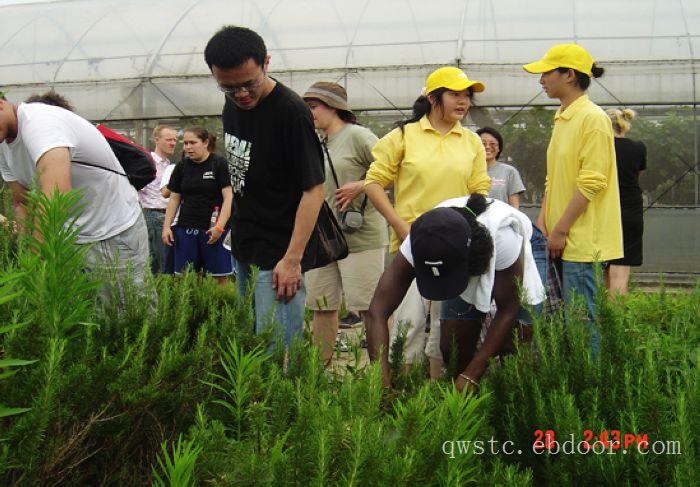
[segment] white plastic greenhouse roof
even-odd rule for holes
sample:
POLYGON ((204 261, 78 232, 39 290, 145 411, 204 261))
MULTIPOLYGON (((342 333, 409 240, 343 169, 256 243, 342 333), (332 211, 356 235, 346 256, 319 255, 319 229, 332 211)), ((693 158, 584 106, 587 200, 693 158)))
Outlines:
POLYGON ((35 3, 0 2, 0 86, 10 99, 19 101, 50 86, 69 97, 81 114, 92 119, 146 119, 219 114, 223 101, 212 80, 202 54, 208 38, 223 24, 245 25, 261 33, 271 54, 271 70, 276 78, 300 92, 317 80, 337 81, 347 85, 351 106, 357 109, 384 109, 410 106, 424 84, 425 76, 438 65, 461 65, 471 77, 485 82, 487 91, 477 97, 479 105, 512 106, 549 103, 540 90, 537 76, 525 74, 520 65, 540 58, 551 45, 564 42, 580 42, 608 72, 591 89, 591 96, 600 104, 694 104, 699 94, 697 67, 700 50, 700 0, 194 0, 77 0, 35 3))

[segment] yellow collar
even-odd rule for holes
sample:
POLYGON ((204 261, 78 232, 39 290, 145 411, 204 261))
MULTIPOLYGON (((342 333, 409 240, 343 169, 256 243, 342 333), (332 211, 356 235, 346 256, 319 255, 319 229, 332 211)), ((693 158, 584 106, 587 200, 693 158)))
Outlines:
POLYGON ((573 102, 562 112, 560 107, 557 111, 555 115, 555 120, 561 119, 568 120, 572 119, 585 105, 589 103, 589 98, 587 94, 583 94, 573 102))
MULTIPOLYGON (((440 134, 439 131, 434 128, 430 122, 427 115, 424 115, 418 122, 421 129, 425 131, 432 131, 436 133, 440 134)), ((454 133, 460 136, 463 135, 463 129, 460 122, 455 122, 454 126, 450 130, 446 135, 450 133, 454 133)))

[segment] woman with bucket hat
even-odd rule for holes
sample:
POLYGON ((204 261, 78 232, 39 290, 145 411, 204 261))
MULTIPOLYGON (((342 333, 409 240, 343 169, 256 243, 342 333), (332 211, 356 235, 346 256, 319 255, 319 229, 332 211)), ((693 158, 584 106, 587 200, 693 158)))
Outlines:
POLYGON ((343 293, 349 310, 358 314, 364 320, 373 291, 384 268, 385 248, 387 244, 386 223, 364 194, 364 177, 373 159, 371 151, 378 139, 369 129, 357 124, 355 115, 348 107, 346 90, 338 84, 329 82, 317 82, 310 87, 303 96, 311 111, 316 129, 323 134, 322 144, 325 155, 326 175, 325 190, 327 203, 333 208, 344 232, 349 248, 349 255, 344 259, 306 273, 307 297, 307 306, 314 310, 312 325, 315 344, 320 347, 324 362, 330 363, 339 326, 338 313, 343 293))
MULTIPOLYGON (((427 78, 424 93, 414 102, 413 117, 399 123, 397 127, 378 142, 373 151, 374 160, 366 176, 365 190, 370 200, 385 217, 393 229, 390 250, 393 254, 398 251, 400 243, 405 239, 414 220, 443 200, 475 193, 487 195, 490 187, 483 144, 479 136, 462 126, 461 122, 468 112, 473 94, 485 90, 483 83, 468 78, 467 74, 457 67, 442 67, 432 72, 427 78), (393 184, 395 207, 391 204, 383 189, 393 184)), ((405 329, 406 336, 404 357, 406 364, 422 359, 425 338, 424 329, 427 303, 422 300, 414 285, 395 314, 392 340, 405 329)), ((441 359, 439 352, 431 355, 431 376, 440 375, 441 359)), ((436 317, 438 310, 432 310, 431 317, 436 317)))
POLYGON ((623 254, 620 204, 612 125, 606 113, 589 99, 586 93, 592 77, 600 77, 605 70, 596 66, 593 57, 582 47, 576 44, 560 44, 552 47, 541 60, 522 66, 527 72, 541 74, 540 83, 548 97, 560 99, 561 105, 555 115, 555 122, 547 153, 547 174, 545 182, 545 192, 537 224, 548 239, 548 257, 562 261, 562 290, 565 301, 569 302, 574 293, 584 298, 591 325, 591 349, 594 357, 598 352, 599 336, 593 321, 596 315, 595 302, 597 284, 594 274, 594 263, 621 258, 623 254))

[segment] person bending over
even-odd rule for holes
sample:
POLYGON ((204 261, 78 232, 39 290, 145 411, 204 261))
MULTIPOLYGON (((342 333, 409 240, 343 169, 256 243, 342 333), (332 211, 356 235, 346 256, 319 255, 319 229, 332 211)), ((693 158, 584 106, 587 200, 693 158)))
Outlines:
POLYGON ((414 222, 396 257, 381 278, 369 307, 368 332, 368 352, 372 361, 380 361, 385 386, 390 387, 388 319, 402 300, 414 279, 421 296, 441 303, 441 327, 439 341, 433 341, 445 361, 449 360, 453 342, 456 346, 455 386, 461 391, 466 387, 476 389, 490 358, 499 353, 511 338, 516 321, 521 316, 518 283, 522 281, 525 301, 536 305, 544 299, 544 290, 536 268, 529 242, 532 226, 527 216, 501 201, 486 199, 483 195, 475 194, 468 197, 450 199, 425 213, 414 222), (493 297, 499 309, 480 349, 476 350, 483 319, 490 306, 493 297))

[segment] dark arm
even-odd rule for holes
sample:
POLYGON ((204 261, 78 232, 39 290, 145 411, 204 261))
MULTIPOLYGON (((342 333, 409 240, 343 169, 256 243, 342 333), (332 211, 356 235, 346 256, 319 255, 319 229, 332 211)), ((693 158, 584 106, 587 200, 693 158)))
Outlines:
MULTIPOLYGON (((467 367, 462 373, 471 378, 478 381, 485 371, 488 365, 488 360, 499 352, 504 344, 512 337, 512 331, 520 308, 518 288, 517 282, 522 282, 523 274, 523 260, 521 255, 511 267, 495 272, 493 295, 497 307, 497 311, 491 326, 488 330, 483 344, 467 367)), ((465 379, 458 377, 456 383, 458 390, 462 390, 466 383, 465 379)))
POLYGON ((368 352, 371 361, 380 360, 384 384, 387 388, 391 385, 391 381, 389 369, 389 341, 388 320, 404 298, 415 276, 413 267, 402 254, 398 253, 391 264, 381 276, 370 304, 367 319, 367 332, 368 352))

